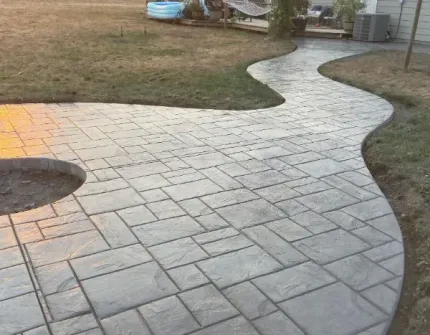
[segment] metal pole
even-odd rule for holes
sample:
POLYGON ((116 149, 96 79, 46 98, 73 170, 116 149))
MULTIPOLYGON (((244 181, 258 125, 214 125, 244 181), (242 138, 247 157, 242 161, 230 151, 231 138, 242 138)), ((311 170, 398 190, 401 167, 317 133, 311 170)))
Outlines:
POLYGON ((227 0, 224 0, 224 28, 227 28, 227 17, 228 7, 227 0))
POLYGON ((404 63, 404 70, 407 71, 409 64, 412 51, 416 33, 417 28, 419 20, 422 3, 422 0, 418 0, 417 3, 414 20, 411 34, 407 51, 404 63))

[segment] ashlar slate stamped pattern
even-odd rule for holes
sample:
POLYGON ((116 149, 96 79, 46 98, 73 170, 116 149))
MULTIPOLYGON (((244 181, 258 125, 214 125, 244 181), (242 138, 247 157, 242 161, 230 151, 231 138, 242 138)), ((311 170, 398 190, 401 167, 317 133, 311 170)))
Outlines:
POLYGON ((0 146, 1 157, 32 155, 73 161, 87 171, 86 183, 72 195, 56 203, 23 213, 0 217, 0 317, 2 334, 44 334, 133 335, 152 334, 245 335, 260 334, 333 335, 384 334, 395 310, 403 277, 404 260, 401 234, 391 208, 365 167, 360 150, 364 136, 392 115, 392 107, 383 99, 322 77, 315 69, 324 62, 368 50, 369 46, 342 42, 308 41, 291 55, 253 65, 248 72, 284 96, 287 102, 274 108, 238 112, 131 105, 78 103, 70 104, 32 104, 0 106, 0 135, 18 139, 0 146))

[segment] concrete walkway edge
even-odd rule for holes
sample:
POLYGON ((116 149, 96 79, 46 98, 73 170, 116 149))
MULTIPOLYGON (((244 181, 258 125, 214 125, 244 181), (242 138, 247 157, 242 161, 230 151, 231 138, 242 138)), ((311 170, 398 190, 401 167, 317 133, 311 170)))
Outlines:
POLYGON ((95 103, 0 105, 0 135, 9 141, 0 141, 2 158, 37 157, 35 165, 64 170, 82 177, 83 171, 70 165, 53 161, 58 159, 76 164, 86 172, 86 182, 71 195, 52 204, 29 211, 0 217, 0 333, 32 335, 63 334, 109 335, 130 334, 263 335, 278 334, 301 335, 385 335, 396 310, 401 291, 404 271, 403 237, 392 209, 368 170, 362 156, 362 143, 369 134, 392 117, 394 107, 382 98, 324 77, 316 71, 320 65, 332 60, 376 49, 381 46, 346 41, 298 40, 298 49, 289 55, 253 64, 248 70, 253 77, 280 93, 287 102, 274 108, 245 111, 229 111, 95 103))

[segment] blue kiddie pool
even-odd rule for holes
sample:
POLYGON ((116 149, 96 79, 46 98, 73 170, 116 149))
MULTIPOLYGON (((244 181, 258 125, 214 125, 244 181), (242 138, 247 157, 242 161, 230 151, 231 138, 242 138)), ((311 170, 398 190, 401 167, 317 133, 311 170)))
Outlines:
POLYGON ((149 2, 147 6, 147 13, 151 18, 158 19, 174 19, 182 17, 183 7, 183 3, 179 2, 149 2))

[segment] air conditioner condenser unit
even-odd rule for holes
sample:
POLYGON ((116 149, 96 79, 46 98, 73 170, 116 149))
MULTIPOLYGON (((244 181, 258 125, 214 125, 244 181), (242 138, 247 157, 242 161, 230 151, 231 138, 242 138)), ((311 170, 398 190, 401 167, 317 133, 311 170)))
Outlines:
POLYGON ((385 41, 390 19, 390 15, 381 13, 373 14, 357 14, 355 18, 353 34, 353 39, 359 41, 365 41, 378 42, 385 41))

